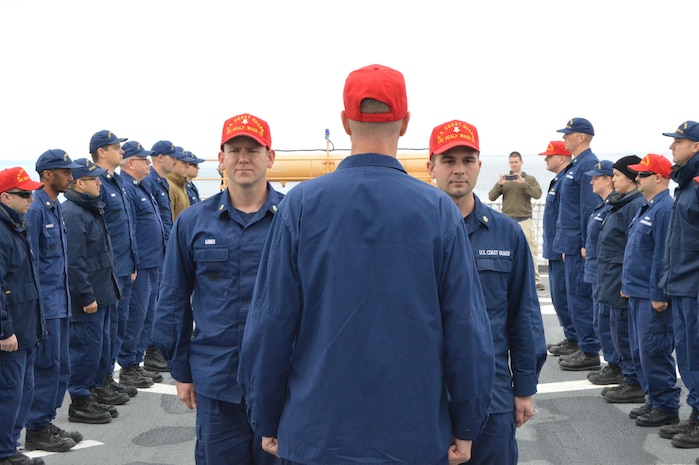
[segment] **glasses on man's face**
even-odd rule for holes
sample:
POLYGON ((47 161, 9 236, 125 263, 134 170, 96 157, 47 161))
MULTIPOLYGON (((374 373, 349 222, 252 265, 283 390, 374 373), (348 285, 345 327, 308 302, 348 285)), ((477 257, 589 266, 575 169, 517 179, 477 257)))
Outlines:
POLYGON ((640 178, 646 178, 651 176, 657 173, 655 173, 648 171, 646 172, 638 172, 637 175, 640 178))
POLYGON ((32 191, 8 191, 5 193, 17 196, 25 199, 29 199, 33 195, 32 191))

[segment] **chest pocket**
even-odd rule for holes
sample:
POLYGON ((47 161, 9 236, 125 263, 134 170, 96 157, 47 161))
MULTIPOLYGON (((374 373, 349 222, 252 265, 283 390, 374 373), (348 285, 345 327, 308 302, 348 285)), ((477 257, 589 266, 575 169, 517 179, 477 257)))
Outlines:
POLYGON ((62 248, 59 228, 57 227, 47 229, 43 228, 40 246, 40 258, 50 258, 62 256, 62 248))
POLYGON ((202 275, 213 281, 222 280, 227 278, 227 274, 230 269, 228 261, 228 249, 225 247, 200 247, 194 246, 194 258, 197 268, 197 274, 202 275))
POLYGON ((512 269, 512 258, 508 256, 498 256, 494 257, 486 256, 478 256, 476 259, 477 268, 479 272, 484 271, 488 271, 509 274, 512 269))

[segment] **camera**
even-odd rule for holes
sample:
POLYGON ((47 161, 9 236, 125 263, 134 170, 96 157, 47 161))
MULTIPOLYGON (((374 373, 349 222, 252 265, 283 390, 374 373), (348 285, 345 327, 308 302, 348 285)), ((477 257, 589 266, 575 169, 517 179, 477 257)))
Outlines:
POLYGON ((517 179, 517 175, 505 175, 505 180, 509 181, 513 181, 517 179))

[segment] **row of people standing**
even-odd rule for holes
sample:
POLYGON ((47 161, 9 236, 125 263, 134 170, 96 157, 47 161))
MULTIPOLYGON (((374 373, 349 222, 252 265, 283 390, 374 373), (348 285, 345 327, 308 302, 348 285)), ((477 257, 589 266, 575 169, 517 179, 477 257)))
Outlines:
MULTIPOLYGON (((80 433, 64 431, 52 423, 67 391, 71 394, 69 421, 90 423, 107 423, 119 413, 114 406, 125 403, 138 392, 136 387, 145 387, 163 379, 157 371, 167 371, 166 363, 156 351, 154 372, 147 372, 140 366, 150 334, 150 328, 139 328, 139 316, 148 314, 148 306, 140 298, 157 296, 157 287, 145 293, 131 293, 136 286, 139 266, 161 263, 165 244, 165 229, 150 187, 144 197, 130 196, 131 188, 114 170, 121 166, 124 180, 129 176, 119 138, 109 131, 100 131, 91 137, 89 149, 93 160, 83 159, 72 161, 64 151, 57 149, 46 151, 35 163, 42 183, 33 182, 22 168, 4 169, 5 191, 3 211, 19 236, 27 235, 31 244, 29 251, 36 280, 24 280, 22 293, 17 288, 16 276, 9 276, 11 283, 3 282, 3 293, 24 298, 31 297, 30 287, 35 286, 40 308, 37 317, 42 327, 35 350, 26 350, 22 376, 6 387, 22 394, 20 401, 11 396, 3 399, 3 419, 13 423, 10 438, 3 442, 0 457, 8 456, 12 463, 43 463, 42 459, 30 459, 15 451, 21 430, 26 425, 25 448, 64 452, 82 440, 80 433), (157 227, 142 234, 136 229, 140 211, 148 204, 157 227), (112 376, 115 360, 131 368, 132 378, 122 375, 118 384, 112 376), (62 193, 66 201, 62 204, 57 197, 62 193)), ((3 342, 19 339, 20 343, 7 345, 8 352, 34 346, 22 332, 5 339, 18 328, 26 329, 29 318, 3 306, 3 342)), ((186 177, 186 169, 203 161, 180 149, 171 152, 185 165, 177 174, 183 181, 178 183, 187 206, 200 200, 195 185, 186 177)), ((144 155, 145 177, 155 177, 144 155)), ((140 154, 140 144, 131 142, 127 150, 140 154)), ((153 301, 149 301, 152 321, 153 301)), ((190 170, 193 178, 198 170, 190 170)))
POLYGON ((544 258, 549 260, 552 299, 565 337, 560 343, 549 345, 549 352, 560 357, 559 364, 562 369, 575 371, 596 370, 589 373, 588 378, 593 384, 608 385, 602 391, 605 400, 612 403, 641 403, 628 415, 640 426, 660 426, 659 435, 671 439, 675 447, 699 447, 699 429, 697 425, 697 391, 699 384, 695 373, 699 366, 696 329, 697 294, 699 285, 698 243, 699 213, 699 125, 692 121, 683 122, 676 131, 662 134, 674 139, 670 147, 675 165, 662 155, 625 156, 615 161, 598 160, 589 148, 594 132, 588 120, 574 117, 564 129, 564 147, 551 145, 546 153, 548 168, 556 174, 548 193, 544 218, 544 258), (688 421, 678 423, 679 398, 673 350, 688 394, 687 402, 693 409, 688 421), (677 183, 673 203, 669 190, 670 179, 677 183), (570 222, 568 213, 580 211, 579 215, 570 222), (607 365, 601 366, 599 358, 600 348, 607 365))

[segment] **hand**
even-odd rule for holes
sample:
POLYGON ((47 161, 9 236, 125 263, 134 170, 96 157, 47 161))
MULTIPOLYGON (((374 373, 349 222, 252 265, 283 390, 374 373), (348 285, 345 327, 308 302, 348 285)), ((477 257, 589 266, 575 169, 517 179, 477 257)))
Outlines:
POLYGON ((448 451, 448 457, 449 465, 459 465, 470 460, 471 456, 472 441, 468 440, 462 440, 454 438, 453 443, 450 447, 448 451))
POLYGON ((586 257, 586 248, 582 247, 584 248, 581 248, 581 255, 584 260, 586 257))
POLYGON ((267 452, 277 457, 278 457, 278 443, 277 438, 267 437, 263 436, 261 442, 262 449, 267 452))
POLYGON ((10 337, 2 340, 0 340, 0 351, 12 352, 18 350, 18 341, 16 335, 12 334, 10 337))
POLYGON ((97 312, 98 306, 96 300, 94 301, 88 305, 83 307, 83 311, 86 313, 90 314, 95 313, 97 312))
POLYGON ((625 294, 621 291, 620 292, 620 297, 626 299, 630 298, 629 297, 629 296, 625 294))
POLYGON ((515 419, 516 427, 520 427, 530 419, 534 416, 534 405, 533 400, 531 396, 521 397, 515 396, 515 419))
POLYGON ((497 184, 501 186, 505 183, 508 182, 505 178, 506 174, 501 174, 498 180, 497 184))
POLYGON ((136 278, 138 273, 137 272, 137 271, 138 270, 134 271, 135 272, 131 274, 131 282, 134 282, 136 278))
POLYGON ((196 396, 194 388, 192 383, 183 383, 176 380, 176 389, 179 400, 183 402, 189 409, 193 409, 197 407, 196 396))
POLYGON ((662 312, 668 308, 668 302, 654 301, 652 301, 652 306, 654 310, 658 312, 662 312))

